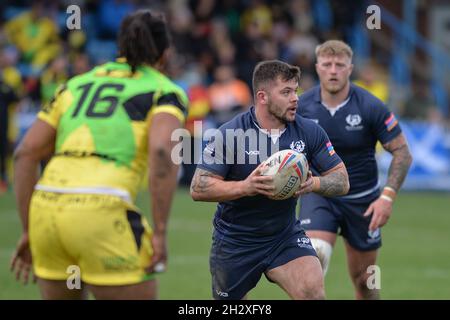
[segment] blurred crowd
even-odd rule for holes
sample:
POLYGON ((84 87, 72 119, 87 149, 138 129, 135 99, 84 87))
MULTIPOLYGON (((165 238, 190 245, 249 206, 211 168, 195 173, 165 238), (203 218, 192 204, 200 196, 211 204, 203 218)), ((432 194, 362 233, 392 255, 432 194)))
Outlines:
MULTIPOLYGON (((148 7, 165 13, 172 29, 173 48, 166 72, 187 92, 190 99, 190 110, 186 126, 192 133, 194 120, 202 120, 205 128, 217 127, 248 107, 252 102, 251 82, 252 70, 258 61, 270 59, 280 59, 300 67, 302 72, 301 90, 306 90, 317 83, 314 49, 321 42, 334 37, 351 43, 350 33, 359 16, 365 14, 364 2, 339 0, 184 0, 152 1, 126 0, 64 0, 60 1, 44 0, 16 0, 0 2, 0 112, 2 143, 2 152, 10 152, 27 128, 41 104, 49 101, 57 87, 71 77, 89 70, 95 65, 117 57, 116 36, 122 18, 127 14, 141 7, 148 7), (81 10, 81 29, 70 30, 66 23, 71 13, 66 12, 69 5, 77 5, 81 10)), ((391 108, 402 118, 438 122, 445 121, 437 109, 424 79, 416 78, 413 83, 411 94, 391 108)), ((354 77, 355 83, 364 87, 389 104, 389 74, 383 66, 372 59, 355 66, 354 77)), ((2 180, 7 180, 2 167, 2 180)), ((6 183, 2 182, 0 190, 5 188, 6 183)))

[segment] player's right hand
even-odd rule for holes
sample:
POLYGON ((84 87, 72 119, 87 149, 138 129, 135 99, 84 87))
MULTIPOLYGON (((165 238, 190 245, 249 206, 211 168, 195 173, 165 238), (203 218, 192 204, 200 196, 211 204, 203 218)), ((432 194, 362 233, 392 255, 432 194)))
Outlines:
POLYGON ((308 171, 307 179, 305 182, 300 185, 298 190, 294 193, 293 197, 299 197, 300 195, 308 193, 313 192, 314 184, 314 178, 313 178, 311 170, 308 171))
POLYGON ((275 187, 273 184, 273 176, 266 176, 262 175, 265 170, 265 163, 261 163, 243 182, 243 191, 246 196, 254 196, 260 194, 267 196, 273 196, 274 194, 275 187))
MULTIPOLYGON (((32 259, 31 252, 29 246, 29 242, 28 233, 23 233, 18 243, 15 251, 11 259, 10 268, 11 272, 14 272, 17 281, 21 281, 25 284, 27 284, 32 267, 32 259)), ((33 275, 33 282, 36 282, 37 279, 35 275, 33 275)))
POLYGON ((146 270, 147 273, 160 273, 166 271, 167 265, 168 254, 167 247, 167 237, 165 232, 159 232, 155 230, 152 236, 151 243, 152 243, 153 253, 152 257, 151 264, 146 270))

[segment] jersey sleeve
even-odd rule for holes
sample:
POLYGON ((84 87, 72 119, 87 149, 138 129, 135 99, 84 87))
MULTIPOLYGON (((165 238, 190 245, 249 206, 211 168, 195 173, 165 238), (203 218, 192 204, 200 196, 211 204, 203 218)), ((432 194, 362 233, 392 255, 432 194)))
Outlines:
POLYGON ((374 131, 378 140, 383 144, 384 144, 390 141, 401 133, 401 129, 399 124, 393 112, 389 111, 385 104, 378 100, 372 107, 371 113, 372 123, 372 128, 374 131))
POLYGON ((64 107, 64 95, 67 91, 66 85, 60 85, 57 90, 55 94, 51 101, 43 105, 37 116, 37 118, 47 123, 51 126, 56 129, 58 127, 59 121, 63 112, 64 107))
POLYGON ((186 95, 182 89, 177 89, 165 92, 164 92, 156 98, 153 108, 151 109, 150 116, 159 113, 163 112, 168 113, 173 115, 179 119, 181 123, 184 123, 186 119, 188 111, 188 99, 186 95))
POLYGON ((311 162, 314 168, 320 173, 325 172, 331 169, 343 161, 341 159, 336 153, 332 144, 325 131, 317 124, 315 127, 315 133, 311 150, 311 162))
POLYGON ((220 127, 213 136, 209 140, 207 144, 202 153, 202 157, 197 165, 197 168, 205 170, 211 172, 224 178, 227 176, 234 158, 234 153, 228 152, 227 151, 226 141, 224 132, 226 131, 220 127))

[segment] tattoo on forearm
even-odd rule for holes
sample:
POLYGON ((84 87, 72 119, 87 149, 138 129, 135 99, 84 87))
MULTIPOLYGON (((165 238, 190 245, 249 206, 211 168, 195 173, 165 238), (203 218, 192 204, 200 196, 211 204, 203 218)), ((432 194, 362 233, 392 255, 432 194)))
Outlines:
POLYGON ((326 175, 320 177, 320 187, 318 193, 325 196, 335 196, 342 195, 346 193, 348 188, 348 178, 346 173, 342 170, 336 170, 326 175))
POLYGON ((404 147, 398 149, 393 153, 393 157, 389 168, 388 175, 388 180, 387 184, 396 190, 399 190, 404 181, 408 171, 411 164, 411 156, 408 149, 406 145, 402 146, 404 147))
POLYGON ((412 157, 411 155, 405 139, 403 135, 400 135, 392 140, 392 141, 384 145, 384 148, 393 155, 393 157, 389 168, 388 175, 388 180, 387 184, 396 190, 399 190, 406 176, 412 161, 412 157))
POLYGON ((213 174, 205 170, 199 169, 197 169, 192 180, 191 187, 191 192, 203 193, 203 192, 207 191, 208 187, 211 185, 211 181, 210 177, 214 176, 213 175, 213 174))

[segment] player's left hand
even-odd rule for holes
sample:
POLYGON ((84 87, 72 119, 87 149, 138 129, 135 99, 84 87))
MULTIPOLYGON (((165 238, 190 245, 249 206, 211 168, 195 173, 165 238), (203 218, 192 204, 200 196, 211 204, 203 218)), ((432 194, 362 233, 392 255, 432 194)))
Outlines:
MULTIPOLYGON (((22 281, 24 285, 28 283, 29 276, 32 269, 32 257, 29 245, 28 233, 23 233, 16 247, 16 249, 11 259, 10 266, 10 270, 15 273, 16 281, 22 281)), ((33 282, 35 283, 37 279, 35 275, 33 275, 33 282)))
POLYGON ((298 190, 294 193, 293 197, 298 197, 303 194, 309 193, 313 191, 314 182, 313 180, 312 173, 309 169, 307 179, 304 183, 303 182, 300 186, 298 190))
POLYGON ((152 244, 153 252, 151 265, 145 270, 149 273, 157 273, 164 272, 166 269, 167 257, 167 253, 166 234, 159 233, 155 232, 152 237, 152 244))
POLYGON ((364 216, 365 217, 372 215, 371 221, 369 227, 369 231, 373 231, 380 227, 384 226, 387 222, 392 212, 392 202, 386 200, 379 197, 378 199, 371 203, 367 210, 365 211, 364 216))

